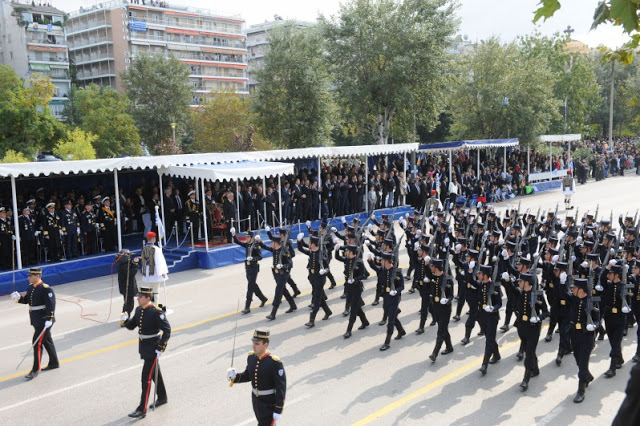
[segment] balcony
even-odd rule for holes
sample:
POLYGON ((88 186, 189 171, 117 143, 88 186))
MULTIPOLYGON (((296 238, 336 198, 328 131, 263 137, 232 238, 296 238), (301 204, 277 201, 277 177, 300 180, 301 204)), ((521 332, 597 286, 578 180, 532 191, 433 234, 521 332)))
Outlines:
POLYGON ((113 44, 113 41, 111 39, 104 37, 98 38, 94 37, 89 39, 83 39, 79 41, 69 41, 69 51, 75 51, 80 49, 93 47, 102 45, 107 44, 113 44))
POLYGON ((67 37, 86 31, 93 30, 98 30, 104 28, 111 28, 111 24, 105 20, 99 21, 94 21, 86 23, 82 22, 75 23, 71 23, 68 28, 67 37))
POLYGON ((244 36, 241 26, 237 26, 237 28, 223 28, 224 24, 219 25, 221 26, 213 25, 211 23, 195 24, 187 22, 182 22, 175 19, 150 19, 133 17, 133 19, 139 22, 144 22, 149 26, 154 26, 169 27, 181 29, 199 30, 200 31, 213 32, 225 35, 237 36, 240 35, 244 36))
POLYGON ((152 36, 142 32, 132 31, 130 34, 131 40, 135 41, 136 40, 160 42, 182 44, 192 46, 208 46, 228 48, 245 49, 245 43, 225 40, 213 40, 201 39, 182 37, 178 35, 156 35, 152 36))
POLYGON ((67 57, 42 56, 38 57, 29 55, 28 59, 29 63, 35 63, 52 65, 62 65, 69 66, 69 61, 67 57))
POLYGON ((98 54, 80 55, 76 54, 74 58, 76 66, 80 66, 86 64, 105 61, 111 61, 115 60, 114 55, 110 53, 106 52, 104 53, 98 54))

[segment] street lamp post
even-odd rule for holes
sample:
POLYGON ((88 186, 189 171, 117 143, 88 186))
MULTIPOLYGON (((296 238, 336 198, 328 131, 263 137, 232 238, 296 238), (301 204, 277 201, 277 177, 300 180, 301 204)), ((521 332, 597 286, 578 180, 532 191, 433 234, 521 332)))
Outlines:
POLYGON ((173 136, 173 142, 176 143, 176 134, 175 136, 176 123, 171 123, 171 125, 173 136))

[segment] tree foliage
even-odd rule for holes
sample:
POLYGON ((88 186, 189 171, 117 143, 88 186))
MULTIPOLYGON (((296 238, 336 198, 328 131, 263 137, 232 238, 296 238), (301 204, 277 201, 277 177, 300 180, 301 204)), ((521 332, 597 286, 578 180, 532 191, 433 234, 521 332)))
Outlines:
MULTIPOLYGON (((255 127, 258 120, 257 115, 251 111, 250 99, 238 95, 230 91, 226 91, 217 94, 207 101, 202 111, 194 111, 193 116, 195 135, 193 149, 199 152, 214 152, 235 151, 234 140, 238 137, 246 138, 250 128, 255 127)), ((253 139, 255 147, 260 150, 273 148, 270 144, 258 134, 254 134, 253 139)))
POLYGON ((64 133, 64 126, 57 121, 50 111, 48 104, 52 97, 54 86, 48 77, 42 77, 36 74, 26 82, 22 79, 8 66, 0 65, 0 155, 4 155, 9 149, 29 155, 33 155, 39 149, 50 149, 64 133))
POLYGON ((278 146, 285 148, 294 148, 323 145, 328 144, 335 117, 335 109, 332 96, 329 90, 330 82, 322 50, 321 40, 315 28, 307 28, 301 29, 287 22, 271 30, 269 36, 269 46, 265 56, 265 65, 257 70, 257 78, 259 82, 255 105, 259 126, 265 137, 278 146))
POLYGON ((53 150, 53 154, 65 161, 76 160, 96 159, 96 150, 94 149, 94 145, 98 139, 98 136, 90 132, 86 132, 79 128, 73 128, 75 129, 68 130, 65 138, 60 140, 53 150))
POLYGON ((442 97, 448 61, 447 51, 457 27, 454 2, 447 0, 354 0, 342 5, 338 16, 329 18, 320 16, 320 24, 339 102, 348 128, 354 129, 358 133, 369 133, 377 143, 386 144, 395 122, 400 127, 412 126, 416 120, 429 126, 435 125, 443 106, 442 97))
POLYGON ((131 106, 127 96, 120 93, 109 87, 102 87, 92 84, 84 88, 72 88, 64 114, 69 125, 77 126, 87 132, 92 132, 96 137, 93 144, 97 158, 105 158, 130 155, 141 155, 142 152, 138 130, 132 117, 129 113, 131 106))
POLYGON ((189 72, 187 67, 174 57, 166 58, 161 55, 138 55, 123 76, 123 82, 125 90, 134 107, 132 113, 138 128, 142 142, 153 151, 159 141, 172 137, 171 123, 176 123, 178 134, 189 120, 191 96, 191 89, 188 76, 189 72))
POLYGON ((0 163, 20 163, 33 161, 34 160, 30 160, 21 152, 17 152, 14 150, 10 149, 5 152, 5 153, 4 157, 0 160, 0 163))

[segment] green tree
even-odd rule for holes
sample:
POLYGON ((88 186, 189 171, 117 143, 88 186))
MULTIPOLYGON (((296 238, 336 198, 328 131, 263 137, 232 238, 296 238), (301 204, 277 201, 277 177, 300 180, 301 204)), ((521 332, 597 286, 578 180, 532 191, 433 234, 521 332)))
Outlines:
POLYGON ((368 133, 379 144, 386 144, 391 133, 400 135, 413 134, 414 123, 421 123, 430 128, 435 125, 444 106, 443 91, 449 57, 446 52, 457 29, 457 20, 454 16, 455 2, 447 0, 353 0, 342 5, 338 16, 330 18, 320 16, 320 24, 326 47, 326 53, 335 81, 335 87, 347 129, 352 129, 357 133, 368 133))
POLYGON ((173 56, 169 58, 158 55, 143 55, 137 56, 130 66, 128 71, 123 74, 123 82, 125 90, 134 107, 132 113, 138 128, 142 142, 153 151, 159 141, 172 137, 171 123, 177 123, 176 133, 180 133, 188 121, 190 112, 191 92, 188 68, 173 56))
MULTIPOLYGON (((250 99, 238 95, 230 91, 226 91, 217 94, 207 101, 202 111, 193 111, 195 137, 192 147, 197 152, 214 152, 235 151, 234 140, 238 137, 246 137, 249 129, 256 126, 258 120, 256 114, 251 111, 250 99)), ((254 135, 253 140, 255 148, 260 150, 272 148, 270 144, 258 135, 254 135)))
POLYGON ((129 113, 131 106, 128 98, 109 87, 102 87, 92 84, 84 88, 72 88, 64 113, 68 124, 77 126, 88 132, 92 132, 97 138, 92 142, 98 158, 105 158, 129 155, 133 156, 142 154, 138 130, 132 117, 129 113))
POLYGON ((496 39, 491 39, 460 56, 455 68, 456 72, 450 102, 454 120, 451 131, 460 139, 475 139, 517 137, 524 142, 534 141, 539 135, 546 133, 553 122, 559 120, 560 101, 554 98, 552 86, 548 83, 555 81, 551 71, 544 57, 521 55, 518 46, 514 43, 503 45, 496 39))
POLYGON ((20 163, 33 161, 27 158, 22 152, 17 152, 11 149, 6 151, 4 156, 0 162, 1 163, 20 163))
POLYGON ((56 120, 50 111, 48 104, 51 99, 54 87, 49 78, 35 75, 26 82, 22 79, 8 66, 0 65, 0 155, 4 155, 7 150, 12 150, 32 156, 39 149, 50 149, 64 133, 64 126, 56 120))
POLYGON ((90 132, 86 132, 79 128, 74 128, 76 129, 69 130, 65 138, 60 140, 53 150, 54 155, 66 161, 73 160, 77 160, 96 159, 96 151, 93 146, 98 139, 98 136, 90 132))
POLYGON ((333 125, 335 109, 332 96, 329 90, 330 82, 321 46, 321 40, 315 27, 301 29, 292 24, 286 22, 272 30, 269 35, 269 46, 265 56, 265 65, 256 71, 259 84, 255 104, 259 125, 265 136, 278 146, 285 148, 296 148, 312 146, 325 145, 330 141, 330 135, 333 125))

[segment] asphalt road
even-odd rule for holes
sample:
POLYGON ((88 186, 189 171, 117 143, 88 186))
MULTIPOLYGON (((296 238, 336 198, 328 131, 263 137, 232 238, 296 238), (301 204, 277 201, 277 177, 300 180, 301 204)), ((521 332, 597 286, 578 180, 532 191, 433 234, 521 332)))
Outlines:
MULTIPOLYGON (((474 333, 470 344, 465 347, 459 344, 464 334, 463 321, 449 325, 455 350, 451 355, 440 355, 434 365, 427 358, 434 346, 435 326, 419 337, 413 333, 418 324, 419 294, 402 293, 401 319, 409 334, 400 341, 392 340, 391 349, 380 353, 386 328, 376 325, 382 315, 382 306, 370 306, 374 296, 374 275, 365 283, 366 313, 373 325, 363 331, 354 330, 351 340, 341 338, 346 328, 341 286, 327 292, 334 315, 326 321, 317 320, 315 329, 306 330, 311 289, 306 279, 306 256, 296 256, 293 277, 304 292, 297 300, 299 310, 285 315, 286 301, 273 323, 264 319, 271 307, 254 308, 248 316, 235 314, 239 299, 241 306, 246 286, 243 264, 212 270, 193 270, 172 275, 168 283, 168 303, 173 334, 161 363, 170 402, 139 422, 147 424, 255 425, 248 383, 229 387, 224 375, 230 365, 235 324, 238 330, 235 366, 243 369, 254 328, 269 326, 272 336, 270 351, 282 358, 287 372, 288 386, 284 415, 278 425, 342 425, 351 424, 406 425, 430 423, 460 425, 531 424, 610 424, 622 400, 636 344, 636 328, 622 341, 625 364, 615 378, 607 379, 602 375, 609 365, 609 340, 598 342, 589 366, 596 379, 588 388, 584 404, 572 403, 578 382, 575 362, 570 354, 559 368, 554 362, 559 339, 557 333, 551 343, 539 342, 538 351, 541 375, 531 380, 529 389, 523 393, 519 387, 525 368, 514 358, 519 344, 516 329, 498 335, 502 359, 483 377, 478 373, 485 341, 474 333)), ((33 360, 30 354, 18 371, 16 366, 29 346, 32 332, 26 306, 12 304, 5 296, 0 301, 0 425, 81 425, 134 423, 126 416, 139 403, 141 363, 137 353, 136 333, 117 327, 122 302, 115 281, 107 277, 54 287, 59 301, 53 333, 62 368, 43 373, 30 383, 23 380, 33 360)), ((601 218, 613 208, 615 222, 619 213, 636 213, 639 178, 631 175, 578 187, 574 201, 581 211, 594 210, 599 202, 601 218)), ((560 201, 559 214, 564 216, 561 192, 551 192, 522 198, 522 208, 553 210, 560 201)), ((264 260, 258 282, 265 293, 271 298, 275 286, 269 270, 269 260, 264 260)), ((341 285, 340 265, 334 261, 333 269, 341 285)), ((404 253, 400 262, 405 268, 409 261, 404 253)))

